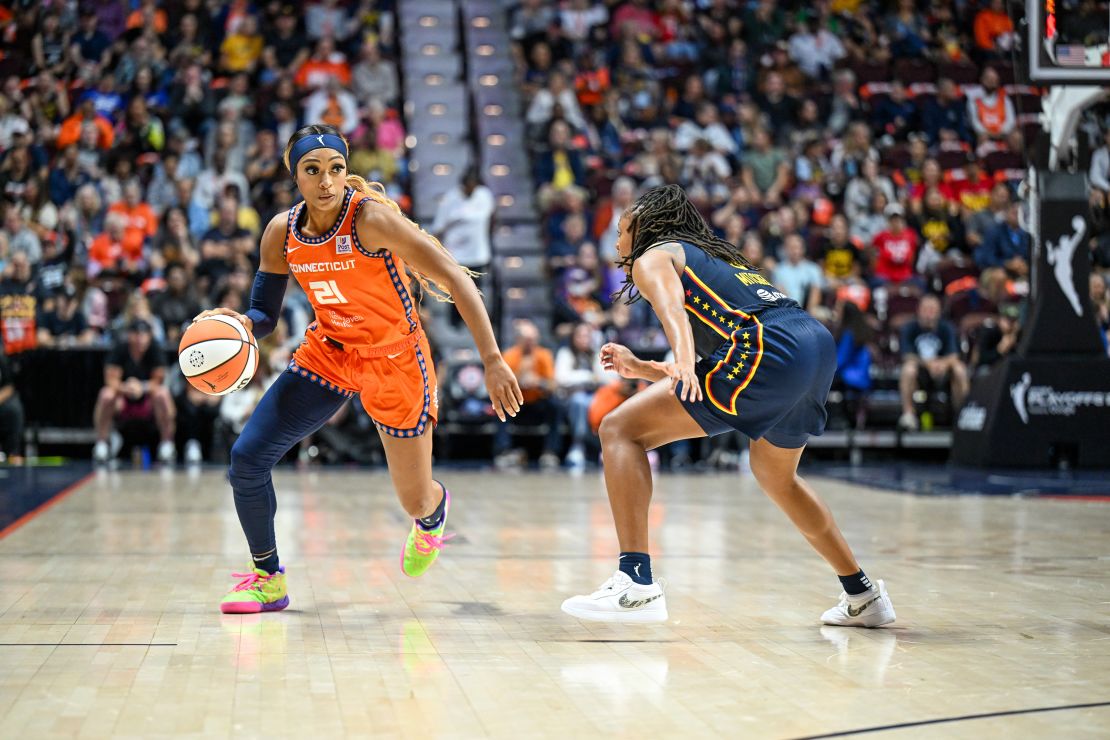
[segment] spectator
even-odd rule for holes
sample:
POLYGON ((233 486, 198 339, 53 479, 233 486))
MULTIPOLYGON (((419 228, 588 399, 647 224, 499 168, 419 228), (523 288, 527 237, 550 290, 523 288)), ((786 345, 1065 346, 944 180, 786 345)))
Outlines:
POLYGON ((967 217, 965 232, 966 240, 971 251, 977 250, 984 242, 986 237, 999 224, 1004 220, 1005 214, 1013 198, 1012 192, 1007 184, 1001 182, 993 185, 988 196, 988 203, 986 208, 978 210, 967 217))
POLYGON ((928 274, 943 260, 966 250, 963 224, 954 205, 946 201, 939 189, 934 187, 926 192, 921 212, 912 219, 913 226, 922 247, 919 254, 917 268, 919 273, 928 274))
POLYGON ((135 275, 141 269, 143 257, 141 241, 128 240, 126 237, 127 217, 120 212, 107 214, 104 222, 105 230, 94 239, 89 247, 88 260, 88 270, 90 277, 94 277, 103 271, 108 270, 126 275, 135 275))
POLYGON ((600 204, 594 218, 595 237, 600 258, 606 263, 615 263, 618 259, 616 246, 621 215, 630 207, 636 195, 636 181, 629 177, 620 177, 614 182, 609 198, 600 204))
POLYGON ((910 132, 920 129, 918 105, 908 98, 904 83, 896 79, 891 82, 890 93, 876 105, 872 118, 872 124, 876 131, 885 136, 889 136, 899 141, 905 141, 910 132))
POLYGON ((833 181, 842 188, 848 181, 861 173, 863 164, 866 160, 880 161, 879 153, 871 144, 871 132, 867 124, 861 121, 856 121, 849 125, 846 135, 835 146, 830 157, 830 163, 834 176, 833 181))
POLYGON ((225 72, 231 73, 250 72, 254 71, 262 54, 264 43, 262 36, 258 31, 257 19, 253 15, 245 14, 233 32, 226 35, 220 46, 221 58, 221 66, 225 72))
POLYGON ((941 318, 941 302, 935 295, 927 294, 921 300, 915 318, 902 327, 900 341, 902 361, 899 384, 902 406, 902 414, 898 423, 901 429, 909 431, 918 429, 918 420, 914 407, 913 396, 923 381, 939 384, 946 383, 950 385, 952 407, 957 410, 961 407, 969 386, 967 370, 959 355, 956 331, 951 324, 941 318))
POLYGON ((757 193, 764 206, 770 208, 781 204, 785 189, 789 182, 790 166, 783 151, 773 146, 771 137, 766 129, 756 129, 751 149, 745 155, 742 175, 743 185, 752 192, 757 193))
POLYGON ((984 67, 980 81, 982 90, 980 95, 969 96, 967 102, 968 118, 980 142, 992 139, 996 140, 1005 139, 1016 126, 1016 113, 1012 102, 1000 86, 1000 79, 997 71, 992 67, 984 67))
MULTIPOLYGON (((841 316, 838 322, 839 329, 837 343, 838 366, 835 376, 854 401, 866 396, 872 387, 871 371, 874 349, 875 332, 866 314, 851 301, 838 304, 841 316)), ((856 420, 862 420, 858 412, 856 420)))
POLYGON ((557 105, 562 112, 563 118, 577 130, 584 130, 586 122, 573 89, 568 85, 566 76, 559 71, 551 73, 546 87, 538 91, 530 104, 525 116, 527 123, 540 130, 553 120, 557 105))
POLYGON ((549 134, 550 149, 539 157, 535 167, 535 181, 542 191, 548 191, 545 197, 541 191, 541 201, 550 201, 551 196, 558 192, 563 191, 573 186, 584 187, 586 182, 585 168, 579 151, 571 147, 571 134, 569 125, 563 120, 552 121, 549 134))
POLYGON ((284 5, 273 20, 273 27, 267 31, 265 35, 268 47, 273 49, 274 56, 281 69, 288 72, 297 70, 307 59, 309 55, 309 44, 300 27, 298 14, 292 5, 284 5))
POLYGON ((16 205, 10 205, 5 210, 3 229, 8 245, 9 255, 24 254, 31 265, 37 264, 42 259, 42 248, 40 238, 33 229, 28 226, 23 215, 23 209, 16 205))
POLYGON ((392 61, 383 59, 379 45, 371 41, 367 41, 361 46, 360 59, 352 70, 352 81, 353 89, 358 98, 362 100, 377 99, 389 107, 397 101, 399 92, 398 73, 396 66, 392 61))
POLYGON ((927 21, 917 10, 915 0, 898 0, 896 11, 888 15, 884 24, 886 33, 890 40, 891 50, 896 57, 919 57, 924 55, 931 38, 927 21))
POLYGON ((1020 226, 1020 205, 1012 202, 1007 207, 1003 221, 987 234, 982 244, 975 252, 975 262, 981 268, 996 266, 1004 267, 1010 275, 1016 278, 1026 278, 1029 273, 1029 262, 1031 251, 1031 235, 1020 226))
POLYGON ((217 222, 202 238, 200 244, 200 255, 201 261, 197 268, 198 274, 205 275, 215 283, 233 270, 237 256, 251 253, 254 246, 250 232, 238 225, 238 202, 226 198, 219 206, 217 222))
POLYGON ((117 422, 129 422, 154 425, 161 439, 156 455, 161 462, 170 463, 174 461, 175 409, 173 400, 165 384, 166 367, 162 348, 153 341, 150 324, 137 319, 127 327, 126 337, 116 345, 107 358, 105 369, 105 385, 98 397, 94 415, 97 438, 93 453, 94 459, 99 462, 106 462, 118 453, 122 439, 112 433, 117 422))
POLYGON ((504 352, 504 358, 517 377, 524 399, 521 411, 510 421, 496 425, 493 442, 495 462, 498 468, 512 467, 521 463, 521 455, 511 451, 511 429, 519 424, 540 425, 545 426, 543 453, 540 459, 541 467, 547 469, 557 468, 559 464, 560 433, 558 424, 561 416, 561 410, 554 394, 556 389, 554 359, 550 350, 540 345, 538 328, 530 320, 521 320, 516 325, 516 343, 504 352))
MULTIPOLYGON (((437 236, 460 264, 480 273, 488 273, 492 254, 490 239, 490 223, 495 210, 495 202, 492 192, 482 182, 478 168, 472 165, 464 174, 459 184, 444 195, 437 209, 435 218, 430 228, 431 233, 437 236)), ((488 294, 492 285, 489 280, 482 280, 483 291, 488 294)))
POLYGON ((586 464, 585 450, 590 437, 588 418, 589 410, 595 392, 610 376, 601 367, 599 347, 594 340, 595 334, 593 327, 585 323, 580 323, 575 326, 568 345, 559 348, 555 355, 555 380, 566 407, 571 443, 565 462, 571 469, 582 469, 586 464))
POLYGON ((330 125, 349 135, 359 123, 358 107, 355 97, 340 84, 336 78, 332 77, 308 97, 304 102, 304 124, 325 124, 330 125))
POLYGON ((6 460, 9 464, 17 465, 22 463, 22 450, 24 419, 24 413, 22 403, 14 384, 14 372, 2 345, 0 345, 0 462, 6 460))
POLYGON ((971 364, 976 375, 984 374, 1001 360, 1013 354, 1020 339, 1020 305, 1013 303, 1001 305, 997 321, 984 325, 972 350, 971 364))
POLYGON ((762 112, 767 118, 768 124, 775 133, 775 141, 783 141, 786 134, 797 116, 799 101, 786 91, 786 85, 782 75, 778 72, 771 72, 766 75, 763 85, 763 94, 756 96, 756 103, 762 112))
POLYGON ((827 127, 830 134, 837 137, 843 134, 852 122, 859 121, 864 118, 863 106, 856 92, 856 75, 849 69, 840 69, 833 74, 833 90, 828 112, 827 127))
POLYGON ((202 309, 196 294, 195 286, 189 282, 187 268, 181 263, 171 263, 166 270, 166 288, 154 294, 151 298, 151 310, 161 321, 165 329, 168 346, 177 346, 183 329, 202 309))
POLYGON ((91 181, 90 175, 81 168, 78 157, 79 151, 75 143, 63 148, 60 154, 60 160, 49 175, 48 188, 51 201, 58 206, 62 206, 75 199, 77 192, 81 186, 91 181))
POLYGON ((867 212, 858 216, 850 221, 850 236, 865 247, 872 247, 877 236, 888 228, 888 220, 885 213, 889 203, 889 199, 880 189, 872 194, 870 207, 867 212))
POLYGON ((298 87, 305 89, 314 89, 325 86, 330 79, 334 79, 344 86, 349 85, 351 78, 351 70, 344 55, 336 50, 334 42, 331 37, 324 36, 317 43, 313 55, 301 65, 294 76, 294 80, 298 87))
POLYGON ((973 25, 976 48, 987 57, 1000 57, 1008 55, 1013 48, 1015 39, 1013 23, 1006 9, 1004 0, 990 0, 989 5, 980 9, 975 17, 973 25))
POLYGON ((37 318, 37 344, 42 347, 59 347, 90 346, 96 339, 96 332, 89 325, 81 307, 81 301, 72 286, 66 286, 63 290, 45 299, 41 305, 40 312, 37 318))
POLYGON ((936 96, 925 101, 922 114, 923 129, 928 138, 929 144, 935 146, 942 141, 972 141, 967 126, 967 103, 961 99, 959 90, 954 81, 949 78, 938 79, 936 96))
POLYGON ((890 227, 874 237, 874 245, 876 256, 874 274, 876 281, 895 284, 911 280, 914 276, 914 269, 918 246, 918 238, 916 232, 908 228, 903 209, 896 203, 891 203, 884 212, 890 227))
POLYGON ((1105 275, 1093 270, 1089 279, 1089 298, 1105 351, 1110 355, 1110 289, 1105 275))
POLYGON ((349 16, 346 10, 339 7, 338 0, 320 0, 309 5, 305 13, 305 22, 308 38, 314 41, 327 38, 342 41, 346 40, 357 27, 355 20, 349 16))
POLYGON ((25 252, 15 252, 10 255, 7 265, 0 281, 0 337, 2 341, 4 353, 10 357, 24 351, 34 349, 36 345, 37 288, 34 283, 30 261, 25 252))
POLYGON ((704 140, 718 153, 727 155, 735 153, 737 146, 727 128, 720 122, 717 107, 711 102, 703 102, 697 108, 696 121, 683 121, 675 132, 674 147, 680 151, 686 151, 692 149, 699 140, 704 140))
POLYGON ((882 192, 886 197, 888 203, 896 201, 894 186, 889 178, 880 174, 879 164, 873 160, 865 160, 862 164, 860 174, 849 181, 844 194, 844 212, 850 220, 855 220, 864 214, 870 207, 874 192, 882 192))
POLYGON ((783 259, 773 270, 772 281, 777 287, 804 308, 812 308, 820 303, 821 290, 824 282, 821 269, 813 262, 805 258, 805 242, 799 234, 792 234, 785 239, 783 245, 783 259))
POLYGON ((789 39, 789 55, 807 76, 816 79, 826 79, 836 63, 846 55, 846 51, 837 36, 824 27, 819 26, 817 18, 807 17, 799 23, 798 30, 789 39))
POLYGON ((1091 203, 1097 208, 1106 208, 1108 202, 1107 198, 1110 193, 1110 125, 1103 132, 1103 146, 1099 147, 1092 155, 1088 174, 1091 191, 1091 203))
POLYGON ((108 210, 109 217, 113 214, 120 214, 126 221, 123 239, 125 251, 130 254, 141 254, 147 241, 153 238, 158 229, 158 219, 150 205, 142 201, 142 189, 139 182, 132 180, 123 186, 124 200, 111 205, 108 210))
POLYGON ((820 263, 823 269, 826 281, 838 286, 842 282, 850 281, 859 277, 861 270, 862 255, 859 244, 850 237, 848 219, 840 213, 831 218, 828 235, 822 240, 819 252, 820 263))

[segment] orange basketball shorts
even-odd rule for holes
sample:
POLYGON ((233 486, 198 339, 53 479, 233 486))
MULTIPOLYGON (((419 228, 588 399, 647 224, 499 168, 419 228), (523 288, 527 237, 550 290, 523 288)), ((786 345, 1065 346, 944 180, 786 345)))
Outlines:
POLYGON ((438 416, 438 386, 429 345, 424 334, 414 345, 388 356, 375 356, 372 350, 356 348, 341 348, 330 343, 316 328, 307 332, 306 339, 294 354, 290 369, 305 378, 353 396, 357 393, 364 408, 380 431, 394 437, 418 437, 435 424, 438 416))

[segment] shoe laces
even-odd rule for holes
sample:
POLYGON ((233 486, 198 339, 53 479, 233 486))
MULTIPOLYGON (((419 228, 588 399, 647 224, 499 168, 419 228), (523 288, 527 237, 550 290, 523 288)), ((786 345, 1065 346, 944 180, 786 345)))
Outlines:
POLYGON ((265 575, 261 575, 257 572, 253 571, 249 573, 231 573, 233 578, 243 578, 232 590, 234 592, 260 589, 262 586, 272 578, 274 574, 265 575))
POLYGON ((416 526, 416 533, 414 539, 414 546, 418 553, 422 555, 429 555, 438 550, 441 550, 446 542, 454 537, 454 534, 435 535, 416 526))

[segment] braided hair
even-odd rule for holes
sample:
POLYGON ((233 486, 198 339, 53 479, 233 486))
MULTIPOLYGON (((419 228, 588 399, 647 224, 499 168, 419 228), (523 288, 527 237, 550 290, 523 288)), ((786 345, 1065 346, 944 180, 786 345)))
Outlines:
POLYGON ((631 237, 630 254, 617 264, 625 269, 627 275, 624 285, 613 296, 614 302, 623 296, 629 304, 640 299, 639 293, 633 293, 632 266, 635 261, 651 248, 667 241, 678 240, 692 244, 710 256, 720 259, 730 264, 748 269, 756 269, 743 255, 739 247, 717 236, 710 228, 681 187, 672 184, 655 187, 642 194, 631 206, 628 227, 631 237))

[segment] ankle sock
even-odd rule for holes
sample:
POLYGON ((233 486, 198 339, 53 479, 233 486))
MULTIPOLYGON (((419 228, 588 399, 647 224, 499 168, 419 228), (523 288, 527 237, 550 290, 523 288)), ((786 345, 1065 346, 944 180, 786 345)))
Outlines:
POLYGON ((260 556, 252 555, 253 563, 255 568, 260 569, 272 574, 278 571, 279 567, 279 559, 276 549, 267 554, 260 556))
POLYGON ((844 590, 849 595, 857 595, 865 593, 875 588, 862 570, 849 576, 838 576, 844 590))
POLYGON ((650 557, 647 553, 633 552, 620 552, 619 571, 626 573, 636 584, 647 585, 652 584, 652 577, 650 557))
POLYGON ((439 504, 435 510, 427 516, 416 520, 419 526, 423 529, 427 531, 435 529, 441 525, 445 514, 446 498, 446 490, 441 483, 435 482, 442 489, 442 496, 439 504))

